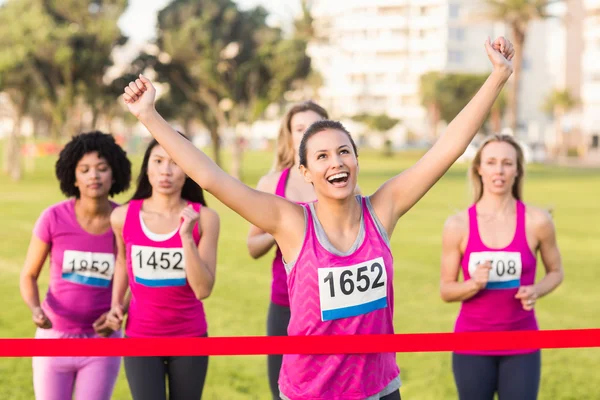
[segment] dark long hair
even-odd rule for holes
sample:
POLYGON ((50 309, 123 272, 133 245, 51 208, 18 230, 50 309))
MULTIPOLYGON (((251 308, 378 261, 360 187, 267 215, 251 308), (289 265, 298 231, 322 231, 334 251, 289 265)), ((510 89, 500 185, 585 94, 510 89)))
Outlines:
MULTIPOLYGON (((152 196, 152 187, 149 181, 147 172, 148 168, 149 159, 152 149, 160 144, 154 138, 149 144, 145 152, 139 175, 137 181, 137 187, 131 199, 132 200, 146 199, 152 196)), ((206 207, 206 203, 204 198, 203 189, 194 181, 190 177, 186 175, 185 182, 182 188, 181 194, 181 198, 195 203, 199 203, 206 207)), ((189 140, 185 135, 179 132, 183 137, 189 140)))

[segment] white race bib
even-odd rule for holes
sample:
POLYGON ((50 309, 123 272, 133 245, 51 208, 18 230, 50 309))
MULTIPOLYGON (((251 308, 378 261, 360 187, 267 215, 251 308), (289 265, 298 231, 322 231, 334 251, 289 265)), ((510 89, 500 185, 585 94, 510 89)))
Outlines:
POLYGON ((62 274, 62 278, 71 282, 86 285, 105 288, 109 286, 114 273, 115 256, 111 253, 104 253, 88 252, 69 250, 65 250, 63 254, 62 274))
POLYGON ((361 315, 379 309, 387 307, 387 274, 383 258, 379 257, 356 265, 331 268, 319 268, 318 271, 320 304, 322 321, 327 321, 361 315))
POLYGON ((155 287, 163 287, 184 286, 186 283, 186 277, 184 257, 182 248, 159 248, 144 246, 133 245, 131 251, 131 257, 133 273, 136 282, 146 286, 155 287))
POLYGON ((468 269, 471 276, 474 274, 477 265, 491 259, 491 268, 486 289, 507 289, 518 288, 520 285, 520 280, 522 272, 522 266, 521 253, 517 252, 492 251, 490 252, 474 252, 470 254, 468 269))

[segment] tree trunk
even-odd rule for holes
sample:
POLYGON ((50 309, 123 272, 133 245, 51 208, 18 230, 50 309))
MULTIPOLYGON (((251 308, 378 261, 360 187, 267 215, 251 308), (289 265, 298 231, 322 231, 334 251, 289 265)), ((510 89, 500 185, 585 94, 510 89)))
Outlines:
POLYGON ((243 180, 242 171, 243 147, 243 138, 239 137, 236 135, 234 140, 232 152, 232 157, 231 170, 230 174, 235 178, 241 181, 243 180))
POLYGON ((437 131, 440 120, 440 112, 439 108, 436 103, 431 103, 429 107, 430 131, 431 136, 431 140, 434 141, 437 139, 437 131))
POLYGON ((519 101, 519 91, 522 68, 522 61, 525 38, 525 31, 520 29, 520 27, 513 25, 511 28, 515 53, 514 57, 512 61, 513 65, 513 79, 508 98, 509 122, 508 120, 509 126, 512 130, 514 135, 517 136, 519 101))
POLYGON ((497 108, 492 108, 490 117, 490 121, 492 126, 492 133, 495 134, 499 134, 501 130, 502 126, 501 128, 502 119, 500 110, 497 108))
POLYGON ((17 107, 14 126, 8 138, 7 144, 5 148, 4 163, 4 170, 14 182, 22 179, 22 171, 20 147, 20 133, 22 120, 24 113, 26 100, 24 95, 17 107))
POLYGON ((221 167, 221 144, 219 135, 218 126, 214 126, 209 128, 213 154, 213 158, 216 164, 220 167, 221 167))

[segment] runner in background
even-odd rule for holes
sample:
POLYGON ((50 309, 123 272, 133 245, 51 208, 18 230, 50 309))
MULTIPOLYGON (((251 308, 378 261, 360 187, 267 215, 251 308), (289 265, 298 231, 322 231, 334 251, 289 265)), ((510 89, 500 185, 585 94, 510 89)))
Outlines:
MULTIPOLYGON (((21 295, 31 310, 33 321, 37 327, 35 337, 41 339, 120 337, 122 332, 110 329, 105 318, 110 306, 116 250, 115 240, 110 224, 110 215, 117 204, 108 199, 114 195, 126 191, 129 187, 131 175, 131 164, 122 148, 116 144, 113 136, 99 132, 91 132, 75 136, 60 153, 56 166, 56 174, 62 192, 69 198, 45 209, 35 224, 20 281, 21 295), (49 255, 50 262, 50 283, 44 302, 40 303, 38 278, 49 255)), ((33 357, 33 378, 36 400, 66 399, 87 400, 110 400, 120 366, 120 357, 33 357)))
MULTIPOLYGON (((538 326, 534 311, 535 301, 551 292, 562 282, 563 276, 561 257, 556 243, 555 230, 551 217, 546 211, 523 204, 524 163, 523 150, 511 135, 493 135, 480 147, 473 161, 470 171, 471 182, 474 190, 474 204, 468 209, 450 217, 444 226, 441 274, 441 296, 444 301, 462 303, 455 327, 456 332, 537 330, 538 326), (546 270, 545 277, 535 284, 536 267, 538 251, 546 270), (464 279, 459 283, 458 278, 461 269, 464 279)), ((458 351, 453 353, 452 359, 454 376, 460 399, 492 400, 497 392, 501 400, 536 400, 540 381, 541 358, 539 349, 500 351, 458 351)))
MULTIPOLYGON (((215 282, 217 247, 220 223, 217 213, 206 206, 202 189, 188 176, 154 139, 148 146, 144 156, 136 190, 129 203, 116 209, 110 218, 117 241, 118 255, 109 322, 119 327, 124 319, 124 296, 129 286, 131 295, 125 330, 126 337, 135 338, 160 337, 207 337, 207 322, 202 301, 211 294, 215 282)), ((167 400, 166 378, 168 382, 168 398, 172 400, 192 400, 201 398, 208 366, 208 356, 158 356, 154 357, 125 357, 124 362, 127 379, 134 400, 167 400)))

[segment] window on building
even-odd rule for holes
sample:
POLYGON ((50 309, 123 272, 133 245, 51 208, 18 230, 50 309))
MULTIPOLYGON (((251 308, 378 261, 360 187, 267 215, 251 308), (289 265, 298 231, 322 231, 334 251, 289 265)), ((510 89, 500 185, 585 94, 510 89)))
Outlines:
POLYGON ((460 8, 458 4, 449 4, 449 16, 453 18, 455 18, 459 16, 459 14, 460 8))
POLYGON ((448 61, 451 63, 462 63, 463 59, 463 54, 461 51, 451 50, 448 53, 448 61))
POLYGON ((453 40, 461 41, 464 40, 465 34, 464 28, 450 28, 449 31, 449 38, 453 40))

